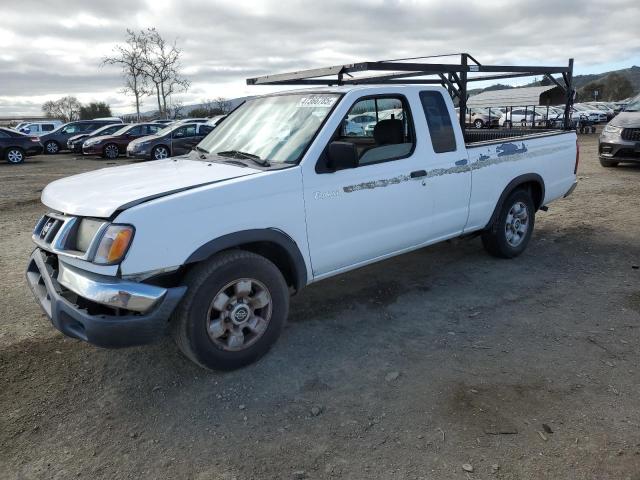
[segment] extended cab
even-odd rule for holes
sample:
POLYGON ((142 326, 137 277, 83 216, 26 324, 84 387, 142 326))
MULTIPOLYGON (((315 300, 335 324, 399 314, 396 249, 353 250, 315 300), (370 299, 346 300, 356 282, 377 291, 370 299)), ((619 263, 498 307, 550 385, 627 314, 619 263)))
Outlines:
POLYGON ((576 184, 577 153, 575 132, 558 130, 537 133, 508 131, 509 139, 487 130, 462 132, 448 91, 436 85, 344 85, 254 97, 238 108, 187 155, 140 164, 108 168, 55 181, 43 189, 42 202, 52 210, 37 223, 33 235, 37 247, 29 260, 26 279, 54 326, 67 335, 109 348, 149 343, 171 330, 180 349, 193 361, 208 368, 229 369, 248 364, 265 353, 278 336, 287 316, 290 295, 310 283, 447 239, 477 233, 490 254, 511 259, 522 253, 531 239, 537 210, 571 193, 576 184), (379 119, 369 136, 347 130, 347 120, 359 112, 370 112, 379 119))

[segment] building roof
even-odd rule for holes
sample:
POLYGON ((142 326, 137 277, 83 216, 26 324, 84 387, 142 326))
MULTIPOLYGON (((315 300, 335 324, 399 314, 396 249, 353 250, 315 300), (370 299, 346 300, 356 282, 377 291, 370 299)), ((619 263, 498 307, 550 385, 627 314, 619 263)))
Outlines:
POLYGON ((565 102, 565 94, 562 88, 555 85, 548 86, 528 87, 486 91, 474 96, 470 97, 467 102, 467 106, 471 108, 476 107, 495 107, 518 106, 544 106, 561 104, 565 102))

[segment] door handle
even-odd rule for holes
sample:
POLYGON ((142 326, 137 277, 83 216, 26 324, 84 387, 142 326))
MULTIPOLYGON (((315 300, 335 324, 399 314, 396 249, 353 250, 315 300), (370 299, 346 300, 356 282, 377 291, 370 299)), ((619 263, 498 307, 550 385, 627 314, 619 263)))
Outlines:
POLYGON ((425 177, 427 174, 428 173, 424 170, 418 170, 410 173, 410 177, 412 178, 416 178, 425 177))
POLYGON ((467 164, 468 163, 468 159, 462 159, 455 162, 456 167, 457 166, 462 166, 467 164))

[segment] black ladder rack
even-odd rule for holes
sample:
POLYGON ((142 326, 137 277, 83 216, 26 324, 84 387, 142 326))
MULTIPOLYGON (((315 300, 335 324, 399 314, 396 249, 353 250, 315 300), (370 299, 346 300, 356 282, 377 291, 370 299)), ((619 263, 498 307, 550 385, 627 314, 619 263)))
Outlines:
MULTIPOLYGON (((573 59, 569 59, 567 66, 527 66, 505 65, 483 65, 468 53, 453 54, 425 57, 418 57, 370 62, 363 62, 256 77, 246 79, 247 85, 322 85, 326 86, 380 84, 399 84, 442 85, 453 99, 458 98, 460 112, 466 112, 468 83, 473 82, 542 75, 565 92, 564 130, 571 128, 571 117, 570 110, 574 95, 572 82, 573 72, 573 59), (423 59, 452 56, 460 56, 460 63, 424 63, 414 61, 423 59), (375 75, 361 76, 352 75, 375 71, 375 75), (561 75, 560 79, 555 79, 554 74, 561 75)), ((460 114, 460 126, 465 131, 465 114, 460 114)))

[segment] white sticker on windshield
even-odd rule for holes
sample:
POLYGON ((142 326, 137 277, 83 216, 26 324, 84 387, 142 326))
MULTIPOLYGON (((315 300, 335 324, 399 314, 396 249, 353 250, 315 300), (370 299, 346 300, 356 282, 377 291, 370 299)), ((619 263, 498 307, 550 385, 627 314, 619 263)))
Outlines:
POLYGON ((333 96, 319 95, 313 95, 315 96, 302 97, 299 102, 297 106, 298 108, 305 107, 312 107, 329 108, 333 106, 336 102, 337 98, 333 96))

